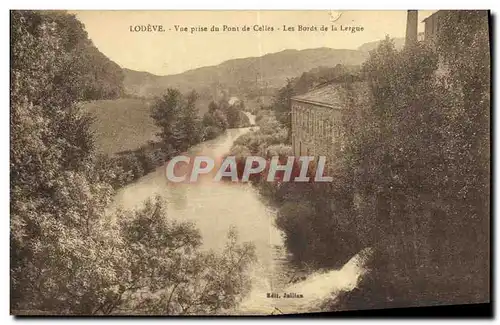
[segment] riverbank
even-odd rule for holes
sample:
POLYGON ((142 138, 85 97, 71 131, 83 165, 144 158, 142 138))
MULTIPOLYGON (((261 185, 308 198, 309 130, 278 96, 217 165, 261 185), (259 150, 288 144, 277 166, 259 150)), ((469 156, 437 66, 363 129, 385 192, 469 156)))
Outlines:
MULTIPOLYGON (((157 140, 150 140, 143 144, 132 150, 127 150, 116 152, 111 155, 105 154, 100 156, 98 163, 105 165, 114 171, 114 177, 109 180, 114 189, 117 190, 135 181, 153 171, 164 164, 173 155, 165 152, 165 147, 164 142, 157 140)), ((255 123, 255 116, 247 112, 239 111, 244 117, 240 119, 241 128, 248 128, 255 123)), ((227 132, 231 129, 220 129, 217 133, 216 137, 227 132)), ((200 138, 201 142, 199 144, 211 139, 200 138)))
MULTIPOLYGON (((148 197, 159 195, 166 201, 169 217, 175 220, 192 222, 200 231, 203 243, 202 248, 207 251, 220 251, 225 245, 225 235, 231 229, 237 230, 241 242, 250 242, 255 245, 257 260, 250 270, 252 288, 249 294, 235 311, 228 313, 270 315, 276 306, 292 313, 298 310, 317 310, 318 306, 308 306, 316 286, 326 285, 330 293, 341 290, 349 290, 361 274, 361 270, 348 267, 335 271, 310 273, 298 270, 289 263, 283 240, 283 234, 275 225, 277 210, 263 199, 257 188, 247 183, 214 182, 207 180, 192 184, 173 184, 168 182, 163 166, 156 169, 133 183, 119 190, 113 204, 115 208, 133 209, 141 205, 148 197), (306 295, 301 301, 296 298, 284 300, 267 298, 267 293, 296 290, 292 288, 304 288, 306 295)), ((211 157, 221 157, 227 154, 237 139, 250 132, 250 127, 240 129, 229 129, 226 133, 213 140, 207 141, 193 147, 188 151, 187 155, 205 155, 211 157)))

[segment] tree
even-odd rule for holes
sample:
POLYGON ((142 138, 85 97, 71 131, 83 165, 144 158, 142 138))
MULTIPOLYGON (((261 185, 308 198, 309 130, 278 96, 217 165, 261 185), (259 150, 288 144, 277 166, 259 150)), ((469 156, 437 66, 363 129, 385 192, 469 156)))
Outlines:
MULTIPOLYGON (((64 33, 84 35, 84 31, 57 23, 52 16, 29 11, 12 11, 11 15, 12 29, 11 41, 12 53, 11 84, 11 145, 10 149, 11 191, 11 309, 20 313, 27 311, 57 314, 107 314, 125 310, 129 312, 156 311, 167 313, 215 312, 233 306, 248 287, 248 278, 243 274, 253 258, 253 246, 236 244, 232 236, 226 251, 220 254, 205 254, 199 251, 200 237, 192 225, 170 221, 164 213, 164 204, 159 201, 146 203, 142 210, 112 214, 107 211, 114 194, 112 185, 128 177, 114 160, 97 156, 93 150, 93 137, 90 131, 91 118, 76 104, 86 92, 105 96, 106 91, 96 91, 81 78, 72 79, 64 74, 71 60, 78 60, 79 56, 73 56, 72 38, 64 33), (141 299, 144 289, 154 290, 157 295, 150 299, 141 299), (72 82, 75 92, 57 87, 72 82), (165 301, 166 289, 171 289, 165 301)), ((168 110, 155 110, 166 135, 170 130, 169 109, 175 110, 180 96, 174 91, 170 91, 160 104, 168 110)), ((132 156, 135 169, 143 168, 143 162, 132 156)), ((82 71, 92 71, 92 65, 82 71)))
POLYGON ((291 98, 297 94, 294 88, 294 80, 288 79, 286 85, 279 90, 275 99, 273 106, 274 107, 277 120, 285 126, 289 130, 288 134, 289 142, 291 142, 291 98))
MULTIPOLYGON (((374 299, 391 299, 399 302, 430 299, 453 303, 476 301, 485 301, 488 293, 488 167, 489 75, 487 17, 479 12, 443 12, 437 53, 421 43, 398 52, 390 41, 383 42, 362 67, 371 97, 369 104, 356 103, 349 112, 345 127, 348 137, 349 164, 355 171, 354 186, 364 199, 360 214, 365 244, 377 247, 379 256, 376 260, 376 282, 393 284, 393 288, 380 288, 380 296, 374 299), (444 62, 444 74, 436 69, 444 62), (451 293, 449 298, 442 298, 443 292, 451 293)), ((375 282, 366 285, 375 287, 375 282)))
POLYGON ((230 128, 235 128, 239 126, 240 120, 240 112, 238 108, 234 105, 230 105, 228 104, 225 109, 224 111, 227 118, 228 126, 230 128))
POLYGON ((174 130, 174 126, 177 120, 182 103, 182 94, 176 89, 169 88, 165 95, 156 100, 152 107, 151 116, 161 131, 157 134, 160 138, 162 140, 164 151, 167 155, 171 155, 175 149, 171 141, 174 130))
MULTIPOLYGON (((82 98, 73 92, 57 88, 67 66, 67 56, 71 56, 62 45, 61 35, 50 15, 27 11, 12 11, 11 16, 12 26, 11 45, 12 49, 11 90, 11 240, 11 294, 12 308, 43 308, 50 306, 62 311, 68 309, 68 300, 81 301, 83 305, 103 292, 99 290, 90 290, 79 296, 82 290, 74 290, 77 282, 84 286, 109 281, 109 274, 96 272, 92 274, 87 272, 92 268, 97 267, 90 253, 102 246, 102 242, 107 236, 106 231, 100 231, 100 219, 112 193, 111 187, 100 180, 92 162, 93 138, 89 130, 91 119, 74 103, 82 98), (89 267, 79 269, 80 264, 89 267)), ((85 88, 84 84, 73 84, 72 86, 85 88)))
POLYGON ((489 11, 468 11, 445 11, 441 12, 442 31, 438 36, 438 49, 447 72, 442 78, 441 88, 447 96, 445 109, 450 122, 443 132, 447 137, 449 144, 447 152, 449 156, 448 162, 454 175, 449 178, 449 190, 442 194, 450 200, 461 198, 451 206, 448 213, 460 221, 453 235, 459 234, 462 239, 456 249, 459 255, 463 257, 461 262, 456 261, 462 271, 473 278, 465 284, 474 292, 476 301, 487 301, 489 296, 490 240, 490 143, 491 73, 489 11))
POLYGON ((157 125, 160 129, 158 136, 162 139, 163 149, 167 156, 187 150, 191 146, 198 143, 201 139, 201 122, 198 116, 198 111, 196 104, 198 97, 197 93, 193 91, 184 97, 177 89, 168 89, 166 94, 162 97, 157 99, 153 105, 151 115, 157 125))
POLYGON ((201 124, 203 128, 204 139, 207 140, 213 139, 224 132, 229 127, 226 115, 224 113, 214 101, 209 103, 208 111, 204 115, 201 124))
MULTIPOLYGON (((83 25, 75 16, 63 11, 17 11, 12 13, 12 19, 21 25, 24 30, 35 38, 51 35, 57 41, 58 65, 52 65, 53 75, 51 82, 44 85, 40 88, 53 87, 59 95, 80 101, 108 98, 116 98, 123 93, 123 83, 124 77, 122 69, 115 63, 110 60, 99 51, 88 37, 83 25)), ((16 43, 19 30, 12 30, 11 39, 16 43)), ((31 49, 35 50, 37 45, 30 43, 21 46, 32 46, 31 49)), ((19 56, 17 62, 13 62, 14 65, 24 64, 19 56)), ((31 65, 38 62, 25 62, 31 65)), ((55 97, 54 93, 51 97, 55 97)))
POLYGON ((120 268, 123 272, 116 284, 115 296, 100 306, 96 311, 103 313, 129 313, 155 315, 196 314, 212 314, 235 306, 238 301, 249 289, 248 278, 245 274, 247 268, 255 259, 254 247, 249 244, 238 245, 235 231, 229 232, 227 247, 220 253, 200 253, 201 236, 190 222, 177 222, 168 218, 163 201, 158 197, 154 200, 148 200, 142 209, 135 211, 118 211, 116 221, 118 219, 121 242, 116 252, 122 257, 120 268))
POLYGON ((212 113, 219 109, 218 105, 213 101, 212 100, 209 104, 208 109, 208 113, 212 113))
MULTIPOLYGON (((293 253, 297 263, 311 263, 317 267, 334 266, 363 247, 376 248, 370 275, 364 278, 359 289, 342 297, 343 308, 406 306, 424 301, 438 301, 442 303, 488 302, 489 184, 489 51, 487 14, 482 12, 443 11, 437 51, 421 42, 397 52, 391 39, 384 40, 363 65, 361 73, 362 83, 353 83, 356 78, 345 79, 342 83, 343 116, 341 121, 346 147, 339 159, 334 181, 330 185, 286 183, 279 187, 267 184, 261 187, 279 208, 277 226, 285 232, 287 248, 293 253)), ((249 136, 238 139, 237 144, 245 144, 254 152, 259 149, 264 137, 249 136)), ((262 116, 259 134, 272 132, 265 125, 271 121, 262 116)), ((280 96, 284 104, 287 96, 280 96)))
POLYGON ((198 98, 198 95, 194 90, 187 95, 185 107, 183 107, 181 121, 182 119, 182 125, 186 134, 186 143, 190 146, 199 143, 201 139, 200 132, 201 126, 201 122, 198 116, 199 112, 196 106, 196 102, 198 98))

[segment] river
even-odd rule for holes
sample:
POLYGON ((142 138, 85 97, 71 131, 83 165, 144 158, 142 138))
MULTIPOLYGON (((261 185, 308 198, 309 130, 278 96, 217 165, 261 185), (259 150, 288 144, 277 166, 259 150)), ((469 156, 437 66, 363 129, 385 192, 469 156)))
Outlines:
MULTIPOLYGON (((208 249, 219 250, 224 247, 229 229, 233 226, 237 231, 240 242, 254 242, 258 261, 251 269, 252 287, 250 295, 242 301, 236 310, 230 311, 231 314, 258 314, 287 313, 316 311, 320 301, 329 297, 333 291, 354 289, 359 277, 364 271, 357 255, 340 270, 309 276, 306 280, 287 287, 286 274, 290 273, 283 247, 282 235, 274 224, 275 210, 265 204, 260 198, 256 190, 249 183, 238 183, 202 181, 195 184, 169 184, 166 177, 165 167, 161 167, 118 192, 115 198, 115 205, 128 209, 139 207, 145 200, 158 194, 166 200, 169 217, 194 222, 201 233, 203 240, 203 248, 208 249), (275 299, 265 296, 271 292, 291 292, 303 294, 304 298, 275 299)), ((191 148, 188 153, 190 156, 201 155, 212 157, 221 157, 229 151, 234 141, 240 136, 251 131, 250 127, 249 128, 230 129, 224 134, 213 140, 207 141, 191 148)), ((254 122, 254 116, 249 115, 252 125, 254 122)))

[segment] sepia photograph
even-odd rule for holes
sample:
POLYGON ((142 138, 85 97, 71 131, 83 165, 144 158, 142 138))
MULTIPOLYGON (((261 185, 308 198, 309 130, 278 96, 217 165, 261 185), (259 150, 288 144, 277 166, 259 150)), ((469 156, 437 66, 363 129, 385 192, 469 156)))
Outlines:
POLYGON ((464 312, 473 306, 491 306, 491 122, 492 14, 486 10, 10 10, 10 314, 16 316, 217 316, 341 315, 401 309, 417 315, 432 307, 454 306, 464 312))

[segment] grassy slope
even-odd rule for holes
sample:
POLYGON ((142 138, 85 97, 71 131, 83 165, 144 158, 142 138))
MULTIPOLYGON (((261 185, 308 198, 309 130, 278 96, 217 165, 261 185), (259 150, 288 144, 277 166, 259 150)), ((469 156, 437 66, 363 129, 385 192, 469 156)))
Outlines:
POLYGON ((92 101, 84 104, 85 109, 92 113, 96 118, 94 128, 97 150, 110 155, 114 154, 121 151, 135 149, 145 144, 150 140, 154 140, 157 129, 153 121, 150 117, 150 108, 151 100, 141 99, 129 99, 125 99, 92 101))
MULTIPOLYGON (((84 108, 89 112, 93 114, 96 118, 93 129, 95 133, 96 147, 98 151, 111 155, 126 150, 134 150, 145 144, 150 140, 156 140, 155 134, 158 130, 150 116, 150 106, 153 102, 153 99, 138 99, 124 98, 124 99, 92 101, 84 104, 84 108)), ((209 99, 200 98, 197 103, 198 108, 201 116, 208 110, 209 99)))

